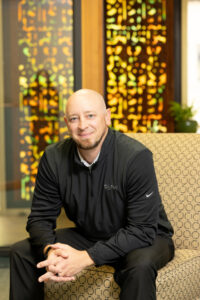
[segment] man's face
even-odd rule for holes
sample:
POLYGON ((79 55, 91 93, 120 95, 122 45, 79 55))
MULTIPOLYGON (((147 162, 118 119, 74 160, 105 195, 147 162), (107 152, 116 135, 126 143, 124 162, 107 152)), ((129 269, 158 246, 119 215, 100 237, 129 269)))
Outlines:
POLYGON ((71 136, 76 143, 80 150, 81 149, 88 150, 95 149, 99 146, 100 147, 107 133, 108 127, 110 124, 110 111, 105 109, 105 108, 101 101, 93 95, 86 95, 77 96, 70 100, 67 106, 65 122, 66 122, 69 132, 71 136))

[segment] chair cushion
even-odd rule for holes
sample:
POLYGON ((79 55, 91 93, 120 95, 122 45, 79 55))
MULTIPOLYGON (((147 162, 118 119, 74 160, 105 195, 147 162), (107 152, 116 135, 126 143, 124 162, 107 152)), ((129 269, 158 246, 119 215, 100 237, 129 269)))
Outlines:
POLYGON ((114 268, 105 265, 100 267, 91 267, 80 272, 77 276, 75 281, 63 283, 57 283, 49 282, 45 284, 45 296, 46 294, 45 300, 53 300, 57 299, 62 300, 85 300, 96 299, 100 300, 109 299, 119 299, 119 294, 120 290, 118 285, 115 282, 113 276, 114 268))
MULTIPOLYGON (((173 260, 166 266, 159 271, 156 283, 157 285, 157 300, 195 300, 200 299, 200 250, 177 249, 173 260)), ((57 299, 62 300, 82 300, 97 299, 102 300, 119 299, 119 294, 120 290, 118 286, 115 282, 113 276, 114 269, 109 266, 103 266, 101 267, 92 267, 82 271, 73 282, 61 283, 56 283, 50 282, 45 285, 45 293, 46 297, 45 300, 53 300, 57 299)))
POLYGON ((196 300, 200 299, 200 250, 176 249, 174 259, 158 272, 158 275, 156 283, 157 285, 157 300, 167 300, 171 299, 176 300, 196 300))

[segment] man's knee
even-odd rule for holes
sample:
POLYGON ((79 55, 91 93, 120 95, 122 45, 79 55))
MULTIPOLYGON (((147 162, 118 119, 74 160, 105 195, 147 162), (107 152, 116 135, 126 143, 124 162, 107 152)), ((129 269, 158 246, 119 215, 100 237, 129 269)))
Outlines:
POLYGON ((148 260, 138 260, 136 261, 132 261, 131 264, 125 266, 127 267, 125 269, 124 266, 120 266, 122 267, 116 271, 114 276, 115 280, 123 290, 128 286, 133 287, 131 286, 135 286, 135 293, 137 291, 136 290, 140 290, 147 289, 148 285, 148 289, 154 291, 155 289, 155 282, 157 275, 157 271, 154 265, 148 260))
POLYGON ((131 275, 138 276, 143 276, 143 274, 149 274, 149 273, 156 276, 157 273, 155 265, 148 259, 146 258, 134 260, 129 260, 127 264, 126 262, 124 269, 122 265, 122 270, 123 270, 131 275))
POLYGON ((138 261, 134 263, 131 264, 133 265, 130 265, 128 270, 129 276, 138 278, 138 280, 153 280, 155 279, 157 275, 157 271, 155 265, 154 265, 148 260, 144 260, 142 261, 138 261))
POLYGON ((116 272, 116 281, 121 281, 133 278, 137 281, 143 280, 147 280, 147 279, 151 281, 156 279, 157 273, 157 272, 155 264, 151 260, 149 255, 141 255, 140 252, 134 251, 133 251, 124 257, 124 258, 120 265, 120 266, 116 272))
POLYGON ((37 269, 36 266, 37 261, 35 257, 34 252, 31 247, 31 245, 28 239, 21 241, 16 243, 11 246, 10 253, 10 299, 35 299, 39 300, 40 299, 44 300, 43 293, 43 284, 39 284, 38 277, 44 273, 44 269, 37 269))
POLYGON ((12 266, 12 263, 16 263, 31 264, 36 265, 41 259, 41 258, 31 246, 29 239, 25 239, 25 240, 20 241, 12 245, 10 249, 10 262, 12 266))
POLYGON ((30 244, 28 240, 29 239, 25 239, 25 240, 20 241, 14 244, 10 247, 10 255, 11 257, 17 255, 24 255, 29 252, 30 252, 30 244))
POLYGON ((153 266, 153 261, 152 257, 148 251, 141 251, 144 249, 139 249, 137 250, 131 251, 131 252, 127 254, 124 258, 123 264, 124 264, 126 268, 139 268, 143 269, 148 268, 153 266))

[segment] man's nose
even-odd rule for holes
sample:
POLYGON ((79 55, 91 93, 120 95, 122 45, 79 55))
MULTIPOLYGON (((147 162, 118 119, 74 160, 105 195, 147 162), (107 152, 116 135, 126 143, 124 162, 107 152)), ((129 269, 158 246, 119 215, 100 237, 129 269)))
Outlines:
POLYGON ((84 118, 80 118, 79 123, 79 129, 84 130, 87 126, 87 122, 84 118))

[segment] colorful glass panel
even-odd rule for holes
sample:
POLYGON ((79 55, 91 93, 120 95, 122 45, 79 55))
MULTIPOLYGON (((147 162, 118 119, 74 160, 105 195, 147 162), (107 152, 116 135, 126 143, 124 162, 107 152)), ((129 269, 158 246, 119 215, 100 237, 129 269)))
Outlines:
POLYGON ((118 130, 125 132, 131 131, 138 132, 166 132, 168 128, 167 119, 167 103, 166 103, 168 79, 167 72, 168 63, 167 48, 167 25, 166 0, 148 0, 144 1, 138 0, 105 0, 105 33, 106 55, 106 96, 108 108, 110 107, 112 115, 112 126, 118 130))
POLYGON ((21 199, 30 200, 33 191, 38 164, 40 158, 46 146, 57 141, 67 135, 66 128, 63 119, 63 113, 67 98, 73 91, 74 84, 73 63, 73 9, 71 0, 44 0, 40 1, 22 0, 18 2, 18 43, 19 61, 18 65, 19 79, 19 98, 20 120, 19 128, 20 140, 20 154, 21 192, 21 199))

